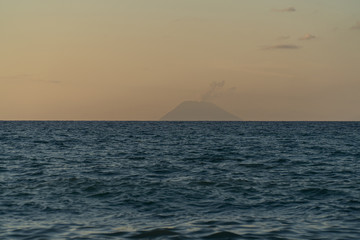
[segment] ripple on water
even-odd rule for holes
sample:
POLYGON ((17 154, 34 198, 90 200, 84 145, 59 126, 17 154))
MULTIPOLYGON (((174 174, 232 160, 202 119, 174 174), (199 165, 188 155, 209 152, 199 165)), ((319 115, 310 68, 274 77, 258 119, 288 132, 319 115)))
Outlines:
POLYGON ((0 122, 0 239, 360 239, 360 181, 359 168, 360 123, 233 122, 225 123, 117 122, 0 122))

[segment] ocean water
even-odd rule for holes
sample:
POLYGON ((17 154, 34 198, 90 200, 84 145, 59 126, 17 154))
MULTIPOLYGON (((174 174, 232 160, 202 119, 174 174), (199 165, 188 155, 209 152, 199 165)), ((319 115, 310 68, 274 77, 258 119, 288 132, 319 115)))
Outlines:
POLYGON ((0 239, 360 239, 360 122, 9 122, 1 121, 0 126, 0 239))

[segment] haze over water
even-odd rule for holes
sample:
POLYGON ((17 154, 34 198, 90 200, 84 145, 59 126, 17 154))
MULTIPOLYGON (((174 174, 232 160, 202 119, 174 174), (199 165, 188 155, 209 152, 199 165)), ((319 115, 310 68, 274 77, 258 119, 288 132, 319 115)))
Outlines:
POLYGON ((0 239, 212 239, 360 239, 360 148, 360 122, 0 122, 0 239))
POLYGON ((255 121, 359 121, 360 83, 360 50, 360 0, 307 0, 150 0, 55 0, 51 1, 37 0, 18 1, 10 0, 0 0, 0 91, 0 120, 157 120, 183 101, 209 101, 244 120, 255 121))

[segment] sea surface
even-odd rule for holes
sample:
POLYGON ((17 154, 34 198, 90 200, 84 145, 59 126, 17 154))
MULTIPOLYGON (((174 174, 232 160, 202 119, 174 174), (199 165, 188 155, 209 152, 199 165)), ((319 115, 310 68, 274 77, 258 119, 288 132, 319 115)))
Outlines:
POLYGON ((0 121, 0 239, 360 239, 360 122, 82 122, 0 121))

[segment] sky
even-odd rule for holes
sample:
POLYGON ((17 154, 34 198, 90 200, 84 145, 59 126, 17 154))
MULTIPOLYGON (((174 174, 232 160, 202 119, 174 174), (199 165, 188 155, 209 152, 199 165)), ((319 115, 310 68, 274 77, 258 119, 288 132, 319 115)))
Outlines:
POLYGON ((0 120, 157 120, 185 100, 212 102, 244 120, 257 121, 360 121, 360 0, 122 0, 0 0, 0 120))

